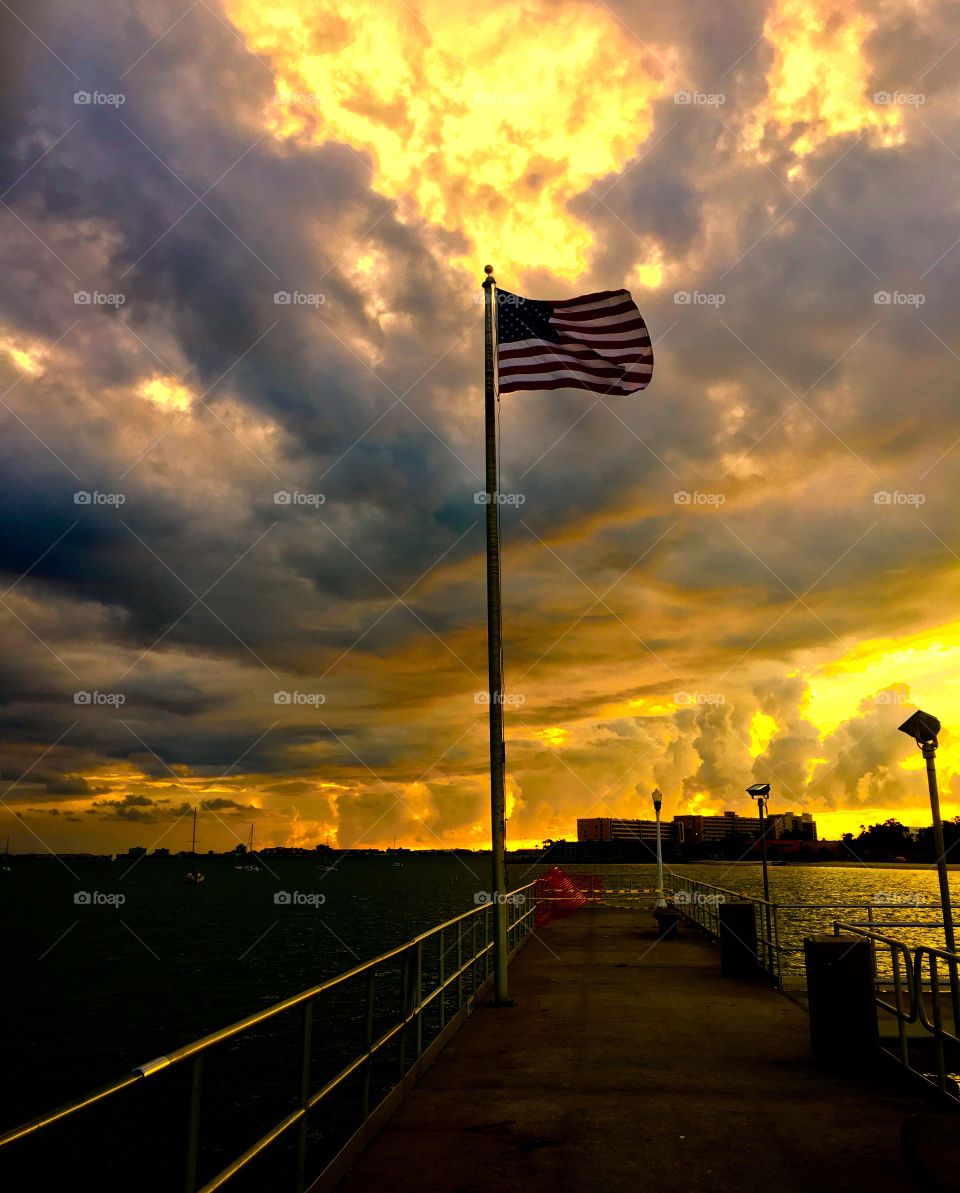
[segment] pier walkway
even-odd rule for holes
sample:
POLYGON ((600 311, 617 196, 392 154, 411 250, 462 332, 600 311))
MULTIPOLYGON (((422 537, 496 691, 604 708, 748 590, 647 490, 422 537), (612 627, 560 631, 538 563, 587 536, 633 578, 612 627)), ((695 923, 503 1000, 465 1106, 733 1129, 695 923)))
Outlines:
POLYGON ((904 1193, 915 1190, 901 1159, 898 1132, 905 1116, 928 1108, 890 1077, 839 1077, 817 1070, 810 1060, 807 1015, 790 1000, 765 986, 721 977, 718 950, 685 926, 678 941, 658 941, 650 912, 587 909, 538 931, 509 969, 515 1008, 479 1008, 338 1187, 339 1193, 621 1193, 783 1193, 857 1191, 904 1193))

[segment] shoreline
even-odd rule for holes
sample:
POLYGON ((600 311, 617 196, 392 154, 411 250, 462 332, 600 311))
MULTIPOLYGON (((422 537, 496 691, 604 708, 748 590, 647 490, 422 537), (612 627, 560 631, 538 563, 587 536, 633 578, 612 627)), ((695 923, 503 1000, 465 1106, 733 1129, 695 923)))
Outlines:
MULTIPOLYGON (((806 866, 832 868, 918 870, 936 871, 936 862, 927 863, 916 861, 897 862, 891 861, 831 860, 784 862, 784 866, 795 867, 806 866)), ((762 861, 746 860, 727 861, 711 859, 706 859, 698 861, 669 863, 671 866, 700 865, 735 867, 747 866, 756 867, 762 866, 762 861)), ((947 870, 952 872, 960 871, 960 862, 951 863, 947 862, 947 870)))

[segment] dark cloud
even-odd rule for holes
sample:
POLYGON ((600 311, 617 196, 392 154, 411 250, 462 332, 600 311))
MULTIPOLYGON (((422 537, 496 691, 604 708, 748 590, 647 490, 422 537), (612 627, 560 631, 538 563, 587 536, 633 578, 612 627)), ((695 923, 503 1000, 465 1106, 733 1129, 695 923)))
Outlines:
MULTIPOLYGON (((0 569, 9 649, 0 668, 4 772, 23 806, 96 797, 97 816, 148 823, 184 813, 200 780, 250 781, 274 811, 293 808, 304 834, 339 824, 343 840, 452 839, 483 819, 483 589, 481 331, 476 281, 450 262, 470 248, 463 230, 428 226, 411 203, 385 197, 371 156, 343 143, 282 140, 264 131, 263 112, 275 92, 271 66, 203 4, 162 38, 183 10, 170 2, 135 11, 105 0, 81 12, 34 5, 28 18, 66 67, 6 13, 0 108, 22 114, 0 152, 9 263, 0 282, 4 337, 38 353, 33 376, 0 349, 3 412, 0 569), (153 377, 176 379, 195 399, 190 412, 160 408, 141 392, 153 377), (79 88, 124 92, 123 107, 74 105, 79 88), (322 306, 275 305, 278 290, 324 294, 322 306), (123 294, 122 305, 76 305, 76 290, 123 294), (77 705, 78 691, 122 695, 123 703, 77 705), (323 501, 275 503, 276 492, 322 495, 323 501), (276 692, 302 692, 305 703, 276 704, 276 692)), ((922 112, 904 112, 904 143, 886 146, 864 126, 825 137, 798 162, 796 136, 769 118, 757 147, 743 149, 749 119, 766 104, 773 48, 763 36, 766 4, 615 9, 627 31, 636 26, 676 85, 725 95, 718 108, 653 101, 653 129, 638 156, 570 201, 569 210, 595 237, 587 268, 576 283, 533 269, 527 279, 548 297, 631 282, 657 341, 658 374, 648 394, 627 404, 568 394, 511 396, 500 408, 502 488, 525 499, 502 516, 508 679, 528 701, 513 718, 513 832, 537 837, 591 802, 628 811, 647 779, 687 800, 741 801, 748 778, 771 772, 800 807, 906 800, 891 707, 868 699, 823 740, 806 711, 806 665, 859 642, 953 619, 956 357, 950 310, 960 259, 945 191, 955 135, 956 70, 936 67, 922 112), (750 720, 759 709, 778 726, 761 756, 750 753, 750 720), (923 306, 874 304, 875 291, 923 291, 923 306), (630 277, 657 254, 663 283, 647 291, 630 277), (675 292, 720 294, 723 304, 676 303, 675 292), (724 697, 673 711, 678 693, 724 697), (877 504, 877 493, 919 494, 923 502, 877 504), (711 505, 677 503, 681 492, 722 497, 711 505), (560 726, 572 735, 558 747, 537 734, 560 726), (625 716, 630 701, 657 705, 652 715, 625 716)), ((922 21, 900 9, 869 38, 866 60, 884 87, 905 86, 945 49, 947 8, 932 6, 922 21)), ((257 813, 247 796, 222 800, 224 814, 257 813)))

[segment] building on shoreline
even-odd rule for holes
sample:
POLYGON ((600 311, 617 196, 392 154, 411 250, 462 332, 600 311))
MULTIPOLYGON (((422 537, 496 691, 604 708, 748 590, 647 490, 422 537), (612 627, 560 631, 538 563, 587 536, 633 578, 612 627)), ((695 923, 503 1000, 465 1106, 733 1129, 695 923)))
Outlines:
MULTIPOLYGON (((616 841, 656 841, 656 822, 652 820, 601 818, 577 819, 578 842, 593 841, 605 842, 616 841)), ((663 824, 662 831, 665 840, 670 826, 663 824)))
MULTIPOLYGON (((661 822, 662 841, 678 846, 708 845, 735 836, 747 839, 760 837, 760 817, 743 816, 726 810, 720 817, 684 814, 675 816, 672 822, 661 822)), ((599 818, 577 818, 577 842, 656 841, 656 822, 652 820, 599 818)), ((773 840, 794 840, 812 842, 817 840, 816 824, 811 812, 798 813, 790 812, 769 814, 768 839, 773 840)))

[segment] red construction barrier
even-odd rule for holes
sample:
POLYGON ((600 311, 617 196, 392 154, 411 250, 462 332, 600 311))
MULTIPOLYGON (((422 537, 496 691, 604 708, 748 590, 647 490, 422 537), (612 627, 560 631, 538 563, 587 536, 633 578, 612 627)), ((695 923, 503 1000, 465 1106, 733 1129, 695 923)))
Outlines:
POLYGON ((596 902, 602 889, 599 876, 578 874, 570 875, 555 865, 548 873, 537 878, 535 888, 536 910, 535 922, 539 925, 555 917, 569 915, 585 905, 589 901, 596 902))

